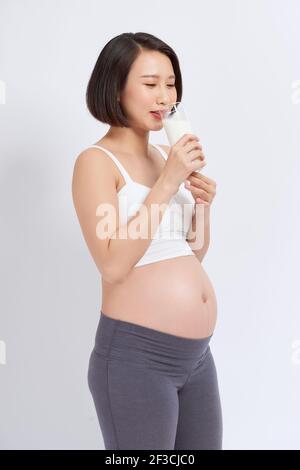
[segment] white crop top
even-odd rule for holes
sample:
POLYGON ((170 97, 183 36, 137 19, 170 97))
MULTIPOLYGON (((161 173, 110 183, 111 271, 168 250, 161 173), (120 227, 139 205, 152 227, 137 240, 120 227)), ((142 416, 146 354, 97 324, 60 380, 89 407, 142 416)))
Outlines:
MULTIPOLYGON (((152 238, 151 242, 143 256, 135 265, 136 267, 175 257, 191 255, 195 255, 190 246, 186 240, 186 236, 190 226, 192 217, 194 213, 194 199, 190 191, 186 189, 183 182, 179 187, 178 192, 171 198, 158 227, 152 238)), ((95 145, 91 145, 90 147, 98 148, 102 150, 113 160, 124 178, 125 184, 118 193, 119 209, 119 216, 121 225, 126 224, 143 203, 152 188, 133 181, 125 169, 116 157, 108 150, 101 146, 95 145)), ((155 144, 151 144, 159 151, 166 161, 168 157, 165 151, 155 144)))

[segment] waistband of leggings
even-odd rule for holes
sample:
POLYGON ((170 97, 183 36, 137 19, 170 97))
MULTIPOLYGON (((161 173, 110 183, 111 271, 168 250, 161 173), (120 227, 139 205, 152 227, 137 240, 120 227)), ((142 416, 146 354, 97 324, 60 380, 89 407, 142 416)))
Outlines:
POLYGON ((209 343, 214 333, 206 337, 200 338, 191 338, 179 336, 168 333, 134 323, 112 318, 100 311, 100 316, 99 325, 100 329, 105 330, 112 333, 125 332, 138 339, 143 338, 163 344, 168 345, 175 349, 187 352, 188 351, 192 351, 196 352, 202 349, 209 343))

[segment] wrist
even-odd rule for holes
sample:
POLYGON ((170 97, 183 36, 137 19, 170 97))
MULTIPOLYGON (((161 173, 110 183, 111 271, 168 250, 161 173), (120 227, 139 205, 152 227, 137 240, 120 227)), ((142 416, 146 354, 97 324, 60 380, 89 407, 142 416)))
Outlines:
POLYGON ((176 194, 178 191, 179 187, 175 184, 171 182, 167 176, 163 173, 162 173, 158 179, 158 182, 161 187, 166 191, 172 195, 176 194))

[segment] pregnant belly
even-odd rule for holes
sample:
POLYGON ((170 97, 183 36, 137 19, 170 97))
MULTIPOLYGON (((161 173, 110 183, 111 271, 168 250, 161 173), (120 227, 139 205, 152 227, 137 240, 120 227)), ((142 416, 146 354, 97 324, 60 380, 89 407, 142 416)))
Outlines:
POLYGON ((213 287, 204 269, 195 256, 181 256, 134 268, 123 282, 113 285, 102 281, 102 310, 104 314, 113 318, 134 323, 179 336, 191 338, 201 338, 211 335, 214 331, 217 315, 217 302, 213 287))

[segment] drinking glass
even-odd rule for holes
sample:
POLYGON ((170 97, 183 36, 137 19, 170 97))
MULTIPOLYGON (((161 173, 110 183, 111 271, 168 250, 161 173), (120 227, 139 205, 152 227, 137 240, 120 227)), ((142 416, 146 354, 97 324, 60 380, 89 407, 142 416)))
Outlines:
MULTIPOLYGON (((169 105, 161 114, 163 124, 170 146, 174 145, 185 133, 194 134, 189 119, 188 119, 186 110, 182 102, 174 102, 169 105)), ((200 172, 200 169, 194 171, 200 172)))

